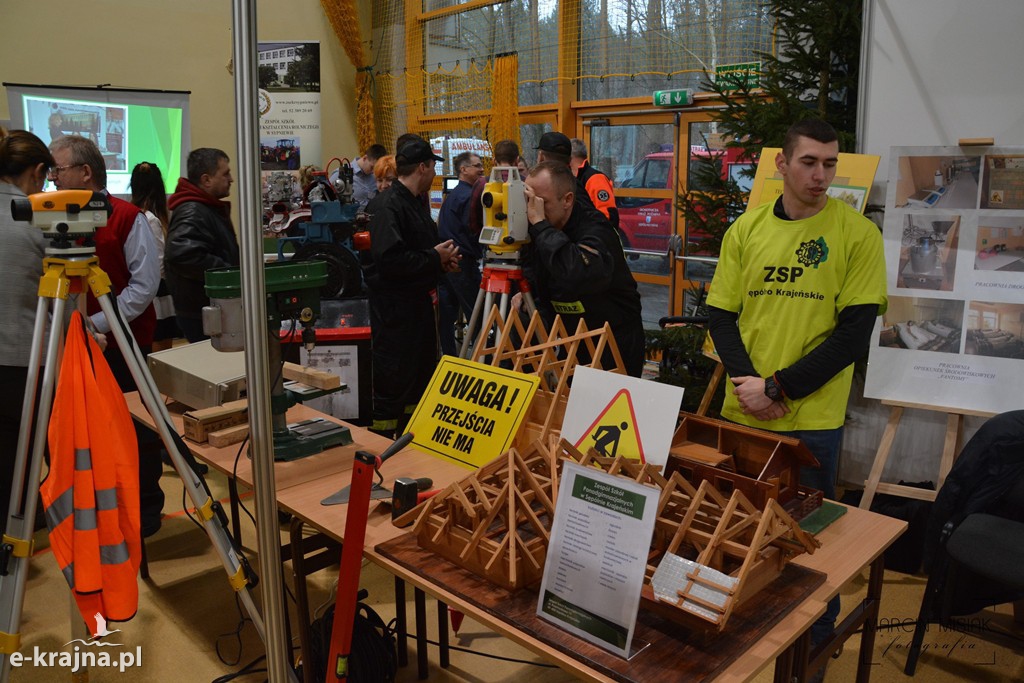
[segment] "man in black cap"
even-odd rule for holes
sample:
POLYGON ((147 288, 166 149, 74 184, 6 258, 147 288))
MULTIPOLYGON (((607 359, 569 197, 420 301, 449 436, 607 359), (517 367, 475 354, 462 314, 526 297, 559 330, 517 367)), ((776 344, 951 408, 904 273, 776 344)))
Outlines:
MULTIPOLYGON (((565 135, 559 132, 552 131, 542 135, 538 145, 535 149, 538 150, 538 163, 551 162, 563 164, 571 170, 571 163, 572 145, 570 139, 565 135)), ((585 181, 577 177, 576 181, 577 187, 574 194, 577 202, 588 208, 598 210, 586 188, 585 181)))
POLYGON ((437 332, 433 304, 433 293, 442 275, 457 269, 460 257, 458 249, 451 240, 439 243, 437 227, 418 197, 429 190, 435 175, 435 162, 443 160, 434 154, 428 142, 419 137, 404 141, 396 156, 397 180, 374 201, 370 224, 371 252, 363 267, 369 292, 372 344, 373 386, 373 431, 392 437, 401 433, 428 383, 437 362, 437 332))

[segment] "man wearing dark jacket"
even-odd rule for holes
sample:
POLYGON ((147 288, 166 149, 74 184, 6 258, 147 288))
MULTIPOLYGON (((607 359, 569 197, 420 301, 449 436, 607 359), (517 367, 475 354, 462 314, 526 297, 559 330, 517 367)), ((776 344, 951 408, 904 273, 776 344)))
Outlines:
POLYGON ((173 298, 178 325, 190 343, 208 338, 202 330, 201 310, 210 302, 205 293, 205 273, 209 268, 239 267, 240 259, 238 243, 230 218, 230 203, 223 199, 229 195, 232 182, 228 156, 219 149, 202 148, 191 151, 187 161, 187 178, 180 178, 174 194, 169 199, 168 206, 172 213, 166 240, 164 260, 166 280, 173 298))
MULTIPOLYGON (((576 179, 566 163, 547 161, 534 167, 526 180, 527 210, 531 243, 524 248, 525 268, 528 278, 536 290, 538 308, 550 324, 555 314, 560 315, 568 330, 573 333, 581 317, 591 331, 609 323, 628 375, 641 376, 644 358, 644 334, 641 315, 641 302, 636 283, 626 264, 620 241, 614 229, 604 216, 595 209, 583 206, 575 199, 576 179)), ((603 369, 614 367, 612 355, 606 351, 601 360, 603 369)))
POLYGON ((371 202, 371 254, 363 266, 369 293, 372 341, 373 401, 372 430, 390 437, 401 432, 429 382, 437 361, 437 333, 432 296, 442 275, 458 268, 459 250, 450 239, 440 244, 437 228, 419 197, 429 189, 435 176, 435 162, 440 160, 425 140, 417 137, 403 143, 396 156, 397 181, 371 202))

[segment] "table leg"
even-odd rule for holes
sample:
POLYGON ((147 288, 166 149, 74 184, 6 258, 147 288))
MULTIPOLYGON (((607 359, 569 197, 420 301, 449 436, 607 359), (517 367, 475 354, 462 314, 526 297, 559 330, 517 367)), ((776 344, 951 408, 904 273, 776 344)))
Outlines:
POLYGON ((866 611, 864 618, 857 672, 857 683, 867 683, 870 677, 878 618, 884 575, 884 555, 880 555, 871 565, 865 603, 866 611))
POLYGON ((394 580, 394 585, 396 616, 396 635, 399 666, 403 667, 408 664, 408 643, 407 632, 408 634, 405 589, 405 584, 404 580, 396 576, 394 580))
POLYGON ((300 653, 302 658, 304 683, 314 683, 313 670, 311 664, 313 660, 309 619, 309 611, 304 554, 302 550, 302 536, 303 522, 297 517, 293 517, 290 526, 290 540, 292 567, 294 581, 300 645, 300 653))
POLYGON ((416 630, 417 665, 418 669, 418 680, 424 680, 428 678, 428 668, 427 631, 425 597, 424 591, 419 588, 414 588, 414 595, 416 630))
POLYGON ((450 660, 449 640, 448 617, 448 606, 442 601, 437 599, 438 642, 439 644, 439 654, 440 666, 445 669, 449 668, 450 660))

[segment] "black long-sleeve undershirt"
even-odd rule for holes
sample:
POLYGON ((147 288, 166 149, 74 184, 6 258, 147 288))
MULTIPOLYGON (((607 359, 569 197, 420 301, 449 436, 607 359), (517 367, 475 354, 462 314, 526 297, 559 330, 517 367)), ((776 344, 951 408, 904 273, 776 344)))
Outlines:
POLYGON ((847 307, 839 313, 837 326, 825 340, 806 355, 787 368, 776 369, 766 368, 760 373, 755 368, 743 343, 738 326, 738 314, 709 305, 709 327, 716 350, 730 377, 775 375, 776 380, 788 398, 799 399, 814 393, 846 367, 867 354, 878 309, 878 304, 861 304, 847 307))

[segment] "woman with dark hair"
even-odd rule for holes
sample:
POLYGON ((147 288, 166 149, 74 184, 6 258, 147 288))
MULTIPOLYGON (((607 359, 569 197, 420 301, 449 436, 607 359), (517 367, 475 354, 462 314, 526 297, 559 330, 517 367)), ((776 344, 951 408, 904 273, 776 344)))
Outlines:
POLYGON ((38 300, 38 289, 47 242, 40 230, 26 222, 13 221, 10 210, 11 201, 42 191, 49 172, 56 164, 46 145, 32 133, 22 130, 7 131, 0 127, 0 242, 3 246, 0 252, 0 332, 0 417, 0 528, 5 527, 8 513, 32 336, 38 300))
POLYGON ((130 184, 132 194, 131 202, 143 211, 152 231, 159 250, 160 274, 161 278, 159 288, 153 303, 157 318, 157 325, 151 350, 156 351, 171 348, 173 338, 181 336, 176 321, 173 303, 164 278, 163 254, 169 217, 167 198, 161 171, 156 165, 149 162, 141 162, 133 168, 130 184))

